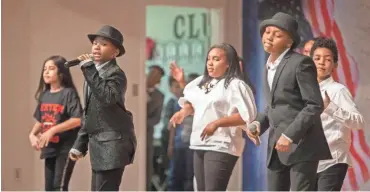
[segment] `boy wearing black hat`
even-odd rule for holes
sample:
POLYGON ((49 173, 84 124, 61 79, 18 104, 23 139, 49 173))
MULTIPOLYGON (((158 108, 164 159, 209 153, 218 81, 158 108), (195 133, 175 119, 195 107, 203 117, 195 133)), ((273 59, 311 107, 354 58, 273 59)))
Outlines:
POLYGON ((260 30, 264 50, 270 55, 267 61, 265 73, 267 78, 265 86, 267 101, 267 106, 264 113, 259 114, 254 124, 258 127, 257 134, 253 135, 249 129, 246 130, 248 136, 255 142, 258 136, 270 128, 269 132, 267 162, 268 171, 267 175, 268 179, 268 190, 277 191, 299 191, 314 190, 316 181, 316 172, 319 160, 331 159, 331 156, 321 123, 320 116, 323 110, 323 101, 317 79, 316 68, 311 58, 305 56, 292 51, 300 42, 300 37, 297 32, 298 26, 298 22, 291 16, 281 12, 276 14, 270 19, 264 20, 260 25, 260 30))
POLYGON ((90 152, 90 158, 92 169, 92 174, 91 191, 118 191, 125 166, 132 163, 136 147, 136 137, 133 129, 134 127, 131 113, 126 110, 124 102, 127 85, 127 80, 125 74, 117 64, 115 58, 124 55, 125 51, 122 34, 115 28, 107 25, 102 27, 96 34, 89 34, 88 37, 92 44, 92 54, 85 54, 78 57, 83 74, 85 78, 84 87, 85 107, 84 112, 83 124, 73 147, 70 152, 70 159, 77 160, 86 154, 89 146, 90 152))

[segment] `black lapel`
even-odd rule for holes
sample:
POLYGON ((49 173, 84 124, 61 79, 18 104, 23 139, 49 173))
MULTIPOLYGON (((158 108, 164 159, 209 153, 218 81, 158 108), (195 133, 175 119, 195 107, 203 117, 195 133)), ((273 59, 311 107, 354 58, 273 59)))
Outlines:
POLYGON ((86 103, 86 107, 85 108, 87 109, 90 99, 90 98, 92 94, 91 93, 91 89, 86 82, 86 95, 85 93, 86 99, 85 98, 86 103))
POLYGON ((271 90, 271 100, 274 94, 275 88, 276 90, 277 83, 281 73, 287 62, 289 57, 290 57, 291 53, 291 51, 288 51, 282 60, 279 64, 276 70, 276 72, 274 76, 272 85, 271 90))

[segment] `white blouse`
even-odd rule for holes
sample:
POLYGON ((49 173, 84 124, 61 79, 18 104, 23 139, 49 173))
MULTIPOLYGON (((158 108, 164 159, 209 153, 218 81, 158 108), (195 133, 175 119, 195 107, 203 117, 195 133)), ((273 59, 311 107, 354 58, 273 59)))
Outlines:
POLYGON ((227 88, 225 88, 225 79, 218 80, 214 79, 209 83, 213 85, 213 88, 206 94, 206 89, 201 89, 197 86, 203 77, 202 75, 187 85, 184 90, 184 97, 179 98, 179 104, 182 108, 186 102, 190 102, 194 109, 194 116, 191 136, 190 141, 190 148, 196 150, 208 150, 226 153, 237 156, 241 155, 244 149, 244 139, 242 135, 242 129, 237 127, 219 127, 212 136, 208 136, 202 141, 200 136, 204 128, 210 123, 223 117, 232 115, 234 113, 239 113, 247 125, 255 120, 257 113, 255 101, 252 90, 250 88, 244 81, 236 78, 231 80, 227 88))

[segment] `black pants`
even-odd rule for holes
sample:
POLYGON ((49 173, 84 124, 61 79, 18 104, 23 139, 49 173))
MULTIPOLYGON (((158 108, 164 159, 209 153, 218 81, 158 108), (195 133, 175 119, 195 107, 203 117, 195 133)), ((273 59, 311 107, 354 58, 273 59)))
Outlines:
POLYGON ((197 184, 197 191, 226 191, 233 169, 239 157, 224 153, 212 151, 194 150, 194 172, 197 184))
POLYGON ((120 169, 115 169, 103 171, 92 171, 91 190, 92 191, 119 191, 119 187, 121 183, 122 176, 124 171, 124 168, 118 168, 120 169))
POLYGON ((49 158, 45 158, 45 191, 68 191, 68 187, 75 163, 75 162, 69 159, 68 154, 69 153, 64 153, 66 154, 59 154, 58 156, 49 158))
POLYGON ((168 191, 193 191, 193 179, 194 175, 193 156, 193 150, 192 150, 187 147, 188 148, 175 148, 171 164, 171 171, 170 180, 169 184, 168 191))
POLYGON ((272 155, 271 161, 268 167, 267 174, 268 187, 268 191, 311 191, 315 190, 318 161, 313 161, 301 162, 288 166, 281 163, 277 154, 275 150, 272 155))
POLYGON ((147 170, 146 175, 146 190, 148 191, 153 191, 152 178, 154 170, 154 165, 156 160, 154 158, 154 149, 155 151, 153 144, 153 134, 154 128, 152 127, 148 127, 147 132, 147 138, 146 149, 147 153, 146 162, 146 166, 147 170))
POLYGON ((316 189, 319 191, 340 191, 342 187, 348 168, 348 164, 343 163, 339 163, 339 164, 334 165, 323 171, 317 174, 317 182, 316 189))

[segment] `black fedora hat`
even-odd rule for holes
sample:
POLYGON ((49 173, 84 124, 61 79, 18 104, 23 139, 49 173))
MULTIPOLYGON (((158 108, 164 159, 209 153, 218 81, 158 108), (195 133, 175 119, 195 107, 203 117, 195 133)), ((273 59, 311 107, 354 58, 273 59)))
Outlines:
POLYGON ((289 33, 291 37, 294 42, 291 48, 293 49, 299 45, 301 40, 299 35, 298 32, 298 23, 295 18, 288 14, 281 12, 277 12, 271 19, 267 19, 261 22, 260 25, 260 33, 262 37, 266 27, 270 26, 274 26, 279 28, 289 33))
POLYGON ((89 34, 87 35, 92 44, 94 40, 97 36, 103 37, 109 40, 118 48, 119 48, 120 53, 116 56, 118 57, 125 54, 125 49, 123 45, 123 37, 120 31, 113 27, 108 25, 104 25, 106 26, 101 27, 97 33, 95 34, 89 34))

